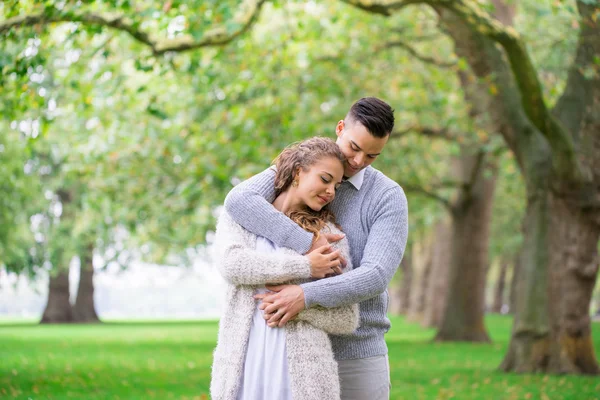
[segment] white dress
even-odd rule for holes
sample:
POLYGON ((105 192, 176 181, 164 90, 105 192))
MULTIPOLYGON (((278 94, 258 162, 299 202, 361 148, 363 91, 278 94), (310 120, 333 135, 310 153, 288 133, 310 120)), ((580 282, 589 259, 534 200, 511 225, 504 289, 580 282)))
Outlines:
MULTIPOLYGON (((292 400, 287 357, 285 328, 270 328, 263 317, 263 311, 257 308, 261 302, 257 301, 249 336, 246 355, 244 363, 244 372, 241 378, 241 385, 237 400, 264 400, 270 399, 292 400)), ((278 247, 268 239, 258 236, 255 249, 260 252, 277 252, 278 247)), ((256 293, 265 293, 266 289, 257 289, 256 293)))

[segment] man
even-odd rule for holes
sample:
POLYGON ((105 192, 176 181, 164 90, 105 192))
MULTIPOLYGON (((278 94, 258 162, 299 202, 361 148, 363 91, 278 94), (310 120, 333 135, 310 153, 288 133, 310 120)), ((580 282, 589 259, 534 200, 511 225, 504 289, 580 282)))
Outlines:
MULTIPOLYGON (((347 159, 344 166, 344 179, 330 207, 349 240, 353 270, 344 274, 300 285, 285 285, 269 288, 275 293, 261 297, 268 326, 282 326, 304 309, 318 305, 330 308, 360 302, 360 327, 351 335, 330 337, 338 365, 343 400, 358 399, 376 400, 389 398, 390 383, 387 350, 384 335, 391 327, 386 315, 389 299, 387 287, 402 259, 408 232, 408 209, 406 197, 401 187, 370 165, 381 153, 394 126, 393 108, 379 98, 362 98, 353 105, 344 120, 340 120, 336 127, 337 143, 347 159)), ((326 236, 314 241, 311 233, 305 231, 269 204, 274 200, 274 170, 269 169, 235 187, 226 198, 225 207, 234 220, 252 233, 265 237, 280 246, 291 248, 301 254, 308 253, 340 238, 326 236)), ((336 267, 331 272, 340 272, 336 267)))

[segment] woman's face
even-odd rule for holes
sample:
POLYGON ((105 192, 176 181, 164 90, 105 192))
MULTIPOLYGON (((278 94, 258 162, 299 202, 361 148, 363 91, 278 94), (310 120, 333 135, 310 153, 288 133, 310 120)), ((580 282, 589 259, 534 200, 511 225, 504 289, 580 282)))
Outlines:
POLYGON ((311 166, 305 171, 300 169, 297 176, 298 187, 291 187, 293 195, 298 205, 303 206, 307 206, 315 211, 320 211, 323 207, 334 199, 335 195, 335 191, 341 183, 344 171, 342 162, 335 158, 331 157, 324 157, 311 166))

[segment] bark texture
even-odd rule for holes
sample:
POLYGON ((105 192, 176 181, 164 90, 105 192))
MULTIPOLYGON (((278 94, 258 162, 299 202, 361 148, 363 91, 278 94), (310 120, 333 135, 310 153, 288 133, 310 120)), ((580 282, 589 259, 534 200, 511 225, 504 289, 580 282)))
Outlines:
POLYGON ((69 271, 68 270, 62 270, 57 274, 49 277, 49 290, 47 303, 40 323, 67 323, 73 321, 73 315, 69 297, 70 297, 69 286, 69 271))
POLYGON ((74 321, 84 323, 93 323, 100 322, 95 309, 94 296, 94 288, 93 279, 94 275, 93 256, 93 246, 89 245, 87 248, 85 253, 81 257, 80 277, 76 301, 73 309, 74 321))
POLYGON ((431 251, 431 271, 429 279, 422 323, 423 326, 438 328, 440 324, 445 309, 448 290, 449 274, 451 255, 451 225, 450 220, 447 219, 436 222, 435 226, 435 239, 431 251))
POLYGON ((451 243, 451 255, 449 260, 448 287, 444 310, 435 341, 460 341, 489 342, 489 336, 484 324, 486 275, 488 267, 488 255, 489 233, 496 177, 496 168, 488 178, 484 172, 488 167, 482 159, 485 155, 464 146, 458 164, 457 174, 463 182, 470 184, 462 188, 452 206, 451 243))

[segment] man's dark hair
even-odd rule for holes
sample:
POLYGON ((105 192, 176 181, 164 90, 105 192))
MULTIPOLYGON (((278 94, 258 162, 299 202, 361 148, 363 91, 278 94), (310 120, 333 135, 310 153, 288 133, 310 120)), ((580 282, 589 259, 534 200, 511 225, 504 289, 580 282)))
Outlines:
POLYGON ((361 124, 374 136, 378 138, 384 138, 392 132, 394 125, 394 111, 389 104, 375 97, 364 97, 353 104, 346 116, 350 123, 357 122, 361 124))

